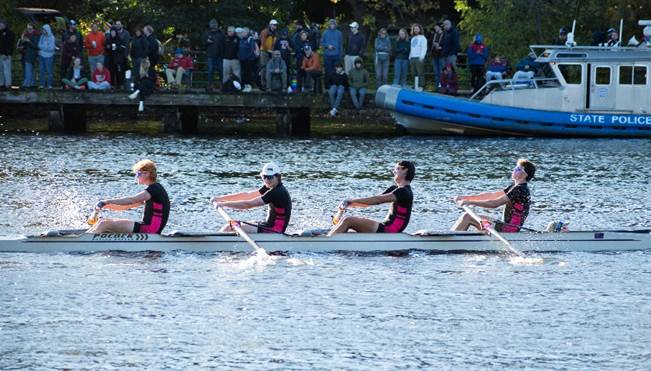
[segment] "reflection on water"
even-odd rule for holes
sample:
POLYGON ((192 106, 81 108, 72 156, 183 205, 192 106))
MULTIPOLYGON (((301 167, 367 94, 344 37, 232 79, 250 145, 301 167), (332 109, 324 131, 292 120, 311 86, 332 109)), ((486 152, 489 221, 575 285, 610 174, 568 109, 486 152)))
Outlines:
MULTIPOLYGON (((284 181, 294 200, 291 229, 328 227, 332 213, 341 199, 353 196, 367 196, 383 191, 391 182, 391 169, 395 161, 403 158, 414 160, 418 167, 414 184, 415 206, 408 232, 420 229, 447 230, 459 213, 451 200, 454 195, 502 188, 508 184, 510 170, 518 157, 528 157, 539 165, 538 177, 532 184, 534 203, 529 222, 529 227, 542 229, 551 220, 571 221, 572 229, 648 227, 651 206, 649 173, 644 167, 651 155, 651 140, 534 139, 516 138, 482 139, 411 137, 380 139, 349 138, 321 139, 207 138, 171 136, 153 137, 132 135, 104 136, 5 135, 0 138, 0 145, 7 150, 0 159, 0 196, 4 201, 0 208, 0 234, 33 233, 46 228, 83 227, 86 215, 97 199, 137 193, 140 189, 133 181, 130 166, 141 158, 151 158, 159 164, 161 182, 167 187, 174 206, 167 229, 215 230, 221 222, 208 202, 210 196, 259 187, 258 173, 261 164, 270 160, 278 161, 284 170, 284 181)), ((235 213, 238 219, 263 219, 264 213, 259 210, 235 213)), ((376 218, 382 218, 387 211, 383 206, 358 212, 376 218)), ((137 218, 141 211, 124 213, 129 217, 137 218)))

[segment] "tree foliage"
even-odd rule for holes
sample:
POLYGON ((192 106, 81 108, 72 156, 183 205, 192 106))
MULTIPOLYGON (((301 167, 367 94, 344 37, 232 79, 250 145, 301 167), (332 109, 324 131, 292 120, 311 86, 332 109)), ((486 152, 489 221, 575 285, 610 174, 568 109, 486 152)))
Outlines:
POLYGON ((619 20, 624 19, 624 34, 622 40, 626 41, 634 34, 639 34, 641 29, 637 25, 637 21, 645 16, 651 6, 651 0, 480 0, 476 1, 456 0, 456 8, 461 14, 460 26, 464 32, 466 44, 470 42, 474 34, 481 33, 494 54, 506 55, 511 60, 526 55, 529 44, 549 44, 557 37, 560 27, 571 29, 573 20, 576 20, 575 41, 580 45, 591 45, 594 32, 605 31, 612 26, 619 31, 619 20))

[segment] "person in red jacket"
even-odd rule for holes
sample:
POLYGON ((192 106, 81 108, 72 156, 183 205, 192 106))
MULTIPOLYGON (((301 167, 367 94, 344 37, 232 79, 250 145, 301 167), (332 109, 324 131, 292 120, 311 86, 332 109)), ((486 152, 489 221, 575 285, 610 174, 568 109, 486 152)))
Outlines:
POLYGON ((92 81, 88 82, 88 86, 89 90, 107 90, 111 88, 111 78, 110 71, 104 67, 103 63, 98 62, 95 69, 92 74, 92 81))
POLYGON ((168 65, 165 70, 167 78, 168 83, 171 87, 180 86, 182 81, 183 75, 190 72, 193 68, 193 62, 191 56, 184 56, 183 50, 180 48, 175 49, 175 56, 168 65))

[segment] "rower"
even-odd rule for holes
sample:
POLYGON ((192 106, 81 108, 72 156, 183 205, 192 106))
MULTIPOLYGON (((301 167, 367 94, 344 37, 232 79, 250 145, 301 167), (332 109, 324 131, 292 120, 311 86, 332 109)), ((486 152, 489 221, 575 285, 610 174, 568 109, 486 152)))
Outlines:
MULTIPOLYGON (((460 207, 471 205, 492 209, 505 205, 502 222, 496 222, 494 228, 499 232, 504 232, 508 233, 519 232, 527 217, 530 209, 531 199, 528 183, 535 175, 536 168, 533 163, 525 159, 519 159, 511 175, 512 184, 502 190, 494 192, 489 192, 475 195, 459 196, 455 197, 455 201, 460 207)), ((483 230, 483 226, 467 213, 463 213, 451 229, 454 231, 466 231, 471 225, 479 230, 483 230)), ((483 219, 490 220, 485 216, 479 216, 483 219)))
POLYGON ((413 203, 413 194, 410 185, 415 175, 415 166, 412 162, 403 160, 397 163, 392 171, 394 176, 393 180, 395 184, 386 189, 382 194, 365 198, 349 199, 344 200, 339 208, 361 208, 386 203, 391 203, 391 207, 384 221, 380 222, 363 217, 351 216, 343 218, 327 235, 331 236, 335 234, 347 232, 352 229, 357 232, 364 233, 400 233, 408 226, 413 203))
POLYGON ((136 183, 146 186, 145 190, 133 196, 121 198, 102 200, 96 204, 96 209, 106 209, 119 211, 126 210, 142 206, 144 204, 145 207, 142 222, 136 222, 125 219, 99 219, 101 220, 86 232, 89 233, 143 233, 160 234, 164 228, 168 220, 170 209, 170 204, 167 192, 161 184, 157 182, 157 168, 153 161, 145 159, 138 162, 132 168, 135 175, 136 183))
MULTIPOLYGON (((268 211, 266 221, 262 222, 243 222, 241 227, 245 232, 252 233, 284 233, 289 223, 292 205, 291 197, 282 182, 282 175, 280 169, 277 164, 271 162, 264 165, 260 174, 263 185, 259 189, 245 192, 235 193, 223 196, 215 196, 210 200, 218 207, 225 207, 235 209, 247 209, 268 205, 268 211)), ((229 223, 220 229, 220 232, 233 232, 229 223)))

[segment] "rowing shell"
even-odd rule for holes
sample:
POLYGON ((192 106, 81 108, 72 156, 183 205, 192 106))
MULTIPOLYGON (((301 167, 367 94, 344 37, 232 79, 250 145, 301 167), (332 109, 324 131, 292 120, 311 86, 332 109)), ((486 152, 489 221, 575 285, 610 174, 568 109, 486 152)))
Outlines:
MULTIPOLYGON (((168 252, 173 251, 200 252, 250 252, 250 245, 234 234, 222 234, 176 233, 168 235, 142 234, 138 233, 118 234, 109 233, 101 234, 73 234, 62 231, 40 236, 33 236, 16 238, 0 237, 0 252, 55 253, 70 253, 74 252, 89 253, 105 251, 125 251, 130 252, 153 251, 168 252)), ((503 248, 500 242, 484 234, 468 232, 430 233, 413 235, 404 233, 388 234, 348 233, 331 237, 321 236, 312 237, 275 234, 255 234, 255 241, 269 252, 316 252, 377 252, 418 250, 443 253, 484 252, 500 252, 503 248)), ((509 241, 520 250, 529 252, 618 251, 646 250, 651 248, 651 230, 639 230, 637 231, 581 231, 561 233, 523 233, 505 234, 509 241)))

